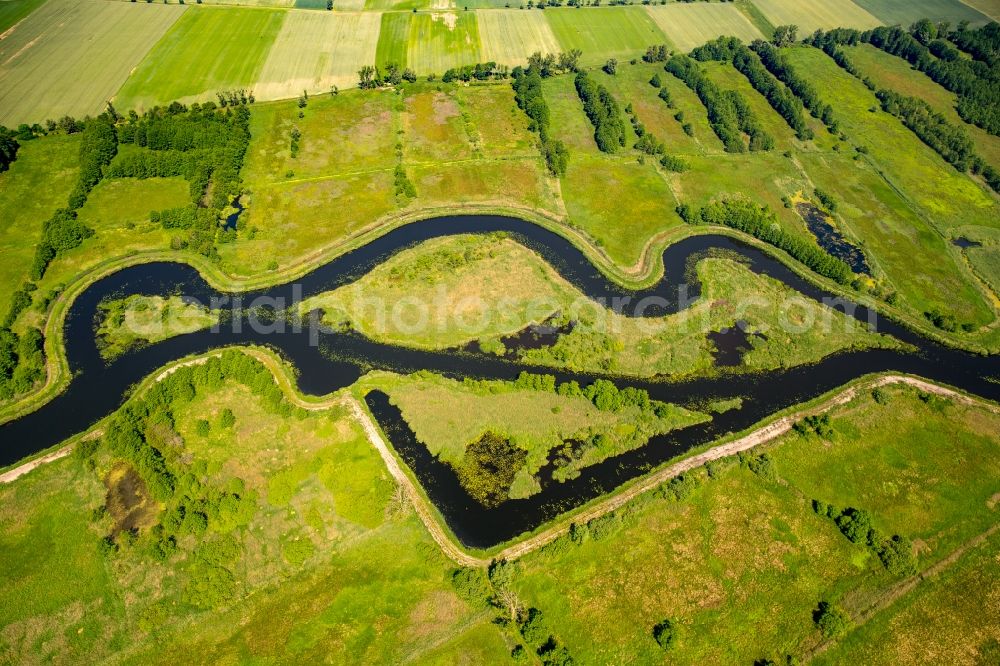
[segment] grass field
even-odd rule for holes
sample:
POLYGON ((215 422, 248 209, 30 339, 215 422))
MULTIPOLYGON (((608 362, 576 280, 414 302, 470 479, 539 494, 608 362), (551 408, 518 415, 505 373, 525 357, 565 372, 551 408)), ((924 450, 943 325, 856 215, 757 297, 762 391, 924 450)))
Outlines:
POLYGON ((202 6, 191 8, 150 51, 115 97, 116 104, 122 108, 145 107, 174 100, 214 99, 216 92, 238 88, 253 89, 275 40, 288 13, 280 10, 248 8, 215 8, 202 6))
POLYGON ((182 7, 165 7, 94 0, 51 0, 30 15, 0 42, 0 124, 14 126, 22 122, 41 122, 67 115, 81 116, 100 113, 148 50, 185 11, 182 7))
MULTIPOLYGON (((196 585, 196 559, 189 537, 167 563, 156 561, 141 543, 107 556, 97 548, 108 527, 92 518, 92 510, 104 505, 104 476, 112 461, 102 454, 95 472, 73 458, 64 459, 0 489, 2 520, 0 548, 6 564, 0 578, 20 599, 9 597, 0 604, 0 622, 4 627, 4 655, 29 659, 99 659, 118 655, 134 661, 164 663, 196 652, 208 661, 227 661, 252 655, 262 659, 294 658, 309 662, 324 658, 401 662, 406 660, 452 662, 460 655, 472 664, 498 663, 508 653, 503 637, 480 605, 471 605, 457 595, 449 580, 453 565, 442 555, 407 504, 393 503, 394 482, 350 415, 337 409, 281 417, 236 381, 221 390, 199 392, 191 402, 176 404, 170 434, 203 484, 222 488, 241 480, 241 493, 254 504, 250 523, 227 534, 237 545, 237 555, 224 563, 237 597, 212 610, 202 610, 184 601, 187 588, 196 585), (236 413, 234 426, 220 426, 220 416, 226 408, 236 413), (211 424, 206 435, 195 426, 202 418, 211 424), (51 541, 40 553, 36 546, 51 541)), ((210 529, 206 542, 227 537, 210 529)))
POLYGON ((620 265, 630 266, 639 261, 643 247, 654 234, 683 224, 675 210, 678 203, 667 183, 652 164, 639 164, 633 160, 608 158, 601 156, 587 158, 582 155, 571 161, 566 175, 562 180, 562 192, 571 223, 581 228, 620 265))
MULTIPOLYGON (((922 403, 914 391, 889 389, 890 403, 879 407, 867 394, 835 412, 833 441, 789 435, 768 448, 778 479, 771 482, 736 464, 713 470, 711 480, 701 471, 702 486, 681 502, 652 496, 577 545, 567 538, 519 561, 511 583, 525 606, 539 608, 546 627, 579 663, 659 662, 664 655, 652 637, 652 626, 668 618, 677 630, 668 658, 675 663, 751 663, 764 657, 784 661, 786 654, 801 657, 821 640, 810 615, 820 599, 836 602, 854 616, 889 592, 896 581, 868 551, 844 538, 830 520, 816 516, 809 505, 813 489, 794 475, 800 462, 813 469, 830 494, 824 499, 842 507, 867 498, 844 488, 859 487, 892 498, 893 511, 920 515, 928 503, 959 501, 970 508, 956 515, 975 517, 966 527, 951 513, 951 522, 936 523, 936 535, 973 534, 996 519, 987 502, 1000 481, 995 465, 986 473, 954 461, 975 460, 985 451, 994 456, 996 443, 986 443, 985 428, 997 428, 997 417, 981 409, 922 403), (831 464, 846 450, 863 462, 863 467, 831 464), (980 480, 967 494, 961 489, 963 482, 973 476, 980 480), (901 432, 882 427, 884 418, 905 426, 901 432), (868 473, 872 459, 882 473, 868 473), (793 454, 807 449, 811 458, 793 454)), ((864 626, 849 634, 843 645, 862 647, 855 659, 834 650, 828 663, 873 663, 906 652, 950 638, 951 653, 970 654, 996 628, 993 616, 970 609, 988 607, 996 586, 976 587, 974 581, 983 581, 975 559, 952 564, 957 580, 968 580, 960 619, 950 613, 951 596, 934 583, 942 596, 909 596, 878 615, 864 626), (925 610, 905 627, 889 621, 912 598, 925 610), (901 642, 897 629, 910 639, 901 642)), ((870 506, 882 530, 905 530, 912 526, 870 506)), ((983 556, 996 559, 996 539, 992 539, 983 556)), ((919 567, 931 561, 919 540, 919 567)))
POLYGON ((503 9, 505 10, 485 11, 477 13, 482 50, 482 58, 486 61, 493 61, 511 66, 524 65, 529 55, 536 52, 557 54, 562 49, 547 20, 545 12, 503 9))
POLYGON ((881 21, 863 8, 864 3, 856 4, 850 0, 839 0, 835 2, 825 2, 821 0, 751 0, 773 25, 797 25, 800 38, 808 35, 818 29, 825 30, 839 27, 867 29, 879 26, 881 21))
POLYGON ((585 64, 602 64, 611 56, 620 60, 640 56, 648 46, 667 43, 666 37, 641 7, 607 7, 582 10, 570 8, 556 8, 544 11, 546 18, 563 51, 579 48, 583 54, 581 61, 585 64))
POLYGON ((358 71, 362 66, 374 64, 376 60, 377 37, 380 27, 380 16, 375 13, 290 12, 284 21, 264 64, 254 88, 257 98, 264 100, 298 97, 304 89, 312 93, 328 92, 335 85, 342 89, 356 87, 358 79, 358 71))
POLYGON ((504 84, 484 86, 470 86, 457 89, 459 104, 471 127, 472 140, 476 151, 488 157, 502 158, 519 157, 529 157, 537 155, 535 136, 528 129, 528 118, 515 104, 513 88, 504 84))
POLYGON ((9 29, 34 11, 43 4, 46 0, 6 0, 0 3, 0 35, 4 34, 9 29))
POLYGON ((441 75, 450 68, 477 63, 483 60, 480 49, 480 39, 476 12, 442 12, 414 14, 410 20, 407 42, 407 65, 420 75, 433 74, 441 75))
MULTIPOLYGON (((913 211, 930 225, 922 230, 909 224, 892 227, 892 232, 914 236, 925 258, 920 262, 928 266, 939 263, 943 274, 950 277, 946 283, 914 276, 920 281, 919 290, 943 310, 951 311, 962 321, 984 323, 992 319, 992 314, 960 268, 959 259, 944 243, 959 225, 996 227, 998 218, 996 201, 968 176, 956 172, 894 117, 880 111, 876 98, 862 83, 839 68, 833 60, 817 49, 804 47, 786 50, 790 61, 816 85, 822 86, 842 126, 853 142, 867 146, 871 158, 890 185, 913 211)), ((900 262, 894 269, 886 268, 886 273, 900 275, 912 270, 915 253, 900 254, 900 262)), ((873 233, 858 233, 870 243, 878 242, 873 233)))
POLYGON ((983 664, 995 663, 1000 656, 1000 625, 995 614, 982 612, 1000 593, 1000 537, 994 534, 983 543, 972 548, 945 571, 921 582, 913 591, 861 627, 832 649, 818 656, 814 664, 868 663, 889 663, 910 666, 930 663, 945 656, 954 657, 956 662, 983 664))
POLYGON ((685 85, 674 77, 665 74, 659 64, 642 64, 620 68, 614 76, 607 76, 603 71, 593 72, 593 76, 609 89, 623 108, 632 103, 635 113, 644 127, 665 144, 667 152, 673 155, 699 154, 716 147, 710 139, 716 137, 708 125, 704 107, 685 85), (668 87, 676 108, 671 108, 658 96, 659 90, 648 82, 655 74, 659 74, 663 86, 668 87), (684 122, 696 126, 694 137, 688 136, 682 129, 683 124, 674 117, 681 110, 684 114, 684 122), (700 141, 699 137, 705 138, 705 145, 700 141))
POLYGON ((674 3, 666 5, 646 7, 649 14, 673 44, 683 52, 688 52, 696 47, 720 36, 735 36, 747 42, 764 37, 743 13, 732 4, 674 3))
MULTIPOLYGON (((887 25, 899 24, 906 27, 923 18, 928 18, 935 22, 947 21, 954 25, 964 20, 977 24, 989 22, 989 18, 973 7, 975 3, 964 3, 960 0, 855 0, 855 2, 887 25)), ((995 0, 986 0, 985 5, 992 5, 995 15, 997 7, 995 0)))
POLYGON ((368 95, 356 90, 349 90, 335 96, 327 94, 311 97, 302 118, 298 118, 299 107, 293 102, 279 102, 255 105, 251 120, 251 143, 246 156, 243 176, 251 190, 271 184, 297 180, 391 168, 395 162, 394 150, 395 146, 393 108, 395 101, 392 95, 368 95), (290 153, 290 134, 293 127, 300 131, 299 152, 294 159, 290 153), (291 179, 287 175, 289 171, 293 172, 291 179))
POLYGON ((4 259, 0 264, 0 312, 7 313, 12 293, 27 276, 35 253, 35 246, 41 237, 42 225, 58 208, 65 206, 66 199, 77 181, 78 169, 79 135, 52 137, 25 143, 19 150, 18 158, 7 172, 0 174, 0 236, 0 253, 4 259))
POLYGON ((467 159, 473 157, 473 149, 457 91, 439 92, 430 89, 409 93, 405 99, 405 109, 402 115, 402 122, 405 138, 404 159, 413 162, 440 162, 467 159))
POLYGON ((867 44, 843 47, 851 59, 864 75, 875 81, 878 86, 891 89, 901 94, 916 97, 925 101, 936 111, 943 114, 952 124, 962 127, 974 143, 978 154, 996 168, 1000 168, 1000 137, 992 135, 978 127, 964 122, 956 111, 957 99, 955 94, 948 91, 922 73, 912 68, 908 62, 867 44))
POLYGON ((327 324, 347 323, 367 336, 395 344, 442 349, 456 347, 474 340, 484 341, 484 348, 498 349, 498 339, 555 316, 577 324, 550 346, 523 352, 523 357, 537 364, 586 372, 612 372, 631 376, 682 375, 706 371, 713 365, 713 346, 707 335, 743 320, 754 331, 765 332, 766 338, 756 338, 743 360, 746 369, 770 369, 815 361, 842 348, 889 344, 866 332, 858 324, 815 303, 794 297, 794 292, 772 280, 754 275, 736 263, 712 259, 699 264, 698 275, 705 285, 705 297, 689 311, 657 320, 639 320, 621 316, 591 301, 564 280, 537 255, 512 240, 468 237, 433 240, 400 254, 351 285, 306 301, 302 310, 322 309, 327 324))

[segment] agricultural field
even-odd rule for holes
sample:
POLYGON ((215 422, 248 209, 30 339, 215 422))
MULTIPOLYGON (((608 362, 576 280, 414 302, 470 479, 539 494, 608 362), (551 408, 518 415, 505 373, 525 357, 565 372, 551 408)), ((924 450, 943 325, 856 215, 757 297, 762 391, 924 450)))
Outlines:
POLYGON ((755 5, 773 25, 796 25, 799 29, 799 35, 804 36, 818 29, 825 30, 840 27, 854 28, 863 30, 879 26, 883 23, 879 18, 866 11, 865 3, 856 3, 850 0, 843 0, 833 3, 820 0, 751 0, 755 5))
POLYGON ((544 12, 505 9, 493 11, 485 11, 477 13, 483 60, 492 61, 510 66, 524 65, 528 55, 538 52, 545 54, 559 52, 563 49, 551 28, 544 12))
POLYGON ((278 10, 247 8, 202 7, 191 7, 181 18, 153 47, 114 97, 115 104, 123 108, 145 108, 175 100, 188 101, 214 99, 216 92, 240 88, 252 89, 264 67, 270 51, 288 14, 278 10))
POLYGON ((482 61, 477 16, 473 13, 441 12, 443 13, 419 14, 413 16, 409 28, 407 62, 409 66, 419 73, 435 73, 442 74, 449 69, 482 61))
POLYGON ((571 8, 557 8, 546 11, 545 15, 553 32, 563 51, 578 49, 583 52, 583 62, 589 64, 603 63, 607 59, 613 57, 621 60, 636 57, 642 54, 648 46, 662 44, 668 39, 642 7, 599 7, 579 11, 571 8))
POLYGON ((964 2, 960 0, 853 0, 858 4, 887 25, 899 24, 906 27, 923 18, 928 18, 935 22, 948 21, 954 25, 964 20, 977 25, 990 21, 986 15, 991 7, 993 16, 998 12, 995 0, 984 0, 980 2, 964 2))
POLYGON ((12 27, 34 11, 43 4, 46 0, 8 0, 0 5, 0 34, 4 34, 12 27))
POLYGON ((647 11, 672 44, 682 51, 687 52, 719 36, 735 36, 746 42, 765 37, 734 4, 706 4, 673 3, 667 5, 647 6, 647 11))
POLYGON ((97 0, 54 0, 44 4, 5 34, 0 44, 0 125, 15 126, 22 122, 34 123, 69 115, 75 116, 94 115, 101 112, 149 50, 186 11, 183 7, 161 7, 145 4, 130 4, 97 0))
POLYGON ((380 27, 380 16, 374 13, 290 12, 285 19, 253 87, 257 98, 263 100, 285 99, 298 96, 304 91, 311 93, 326 93, 334 86, 343 89, 353 88, 357 82, 357 72, 363 66, 373 64, 376 60, 377 37, 380 27))

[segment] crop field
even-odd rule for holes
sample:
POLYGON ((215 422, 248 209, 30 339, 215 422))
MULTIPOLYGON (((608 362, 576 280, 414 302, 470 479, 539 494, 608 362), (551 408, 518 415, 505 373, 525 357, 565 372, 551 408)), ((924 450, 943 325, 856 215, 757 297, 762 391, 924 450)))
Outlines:
POLYGON ((545 11, 545 15, 563 51, 579 48, 583 53, 582 63, 601 64, 610 57, 622 59, 640 56, 648 46, 662 44, 668 39, 641 7, 608 7, 579 10, 568 8, 556 8, 545 11))
POLYGON ((661 6, 647 6, 647 11, 672 44, 682 51, 687 52, 698 46, 719 36, 735 36, 746 42, 765 37, 733 4, 673 3, 661 6))
POLYGON ((287 15, 267 57, 254 88, 257 98, 264 100, 288 98, 298 96, 305 90, 311 93, 328 92, 333 85, 343 89, 356 86, 360 67, 375 64, 380 18, 376 13, 291 12, 287 15))
POLYGON ((879 26, 881 21, 863 8, 864 2, 859 6, 850 0, 839 0, 835 2, 825 2, 821 0, 751 0, 774 26, 792 24, 798 26, 800 38, 820 29, 825 30, 838 27, 847 27, 861 29, 866 29, 879 26))
POLYGON ((183 7, 165 7, 94 0, 52 0, 27 17, 0 41, 0 125, 40 122, 65 115, 82 116, 101 112, 148 50, 184 12, 183 7))
POLYGON ((480 39, 476 12, 442 12, 414 14, 410 20, 407 42, 407 65, 419 74, 442 74, 450 68, 476 63, 482 60, 480 49, 480 39))
POLYGON ((150 51, 115 97, 115 103, 123 108, 143 108, 176 100, 212 99, 217 91, 239 88, 252 89, 262 70, 272 45, 279 34, 287 12, 267 9, 203 7, 192 7, 150 51))
POLYGON ((382 69, 388 64, 396 64, 402 67, 408 66, 407 55, 407 50, 411 17, 410 13, 386 12, 381 15, 381 22, 376 51, 376 64, 382 69))
POLYGON ((994 20, 1000 20, 1000 3, 996 0, 965 0, 965 4, 966 4, 974 8, 986 16, 994 20))
POLYGON ((523 65, 527 61, 527 56, 536 52, 547 53, 557 53, 563 49, 550 26, 545 12, 503 9, 494 11, 484 11, 477 14, 483 59, 511 66, 523 65))
POLYGON ((43 4, 46 0, 4 0, 0 5, 0 35, 3 35, 10 28, 15 25, 43 4))
POLYGON ((880 87, 887 88, 904 95, 916 97, 925 101, 936 111, 944 115, 949 122, 962 128, 974 142, 977 153, 996 168, 1000 168, 1000 137, 995 136, 976 126, 963 121, 956 111, 957 99, 955 94, 947 90, 922 73, 912 68, 906 60, 894 56, 867 44, 842 47, 865 77, 870 77, 880 87))
MULTIPOLYGON (((973 7, 977 6, 974 2, 966 3, 959 0, 855 0, 855 2, 887 25, 897 24, 907 27, 917 20, 928 18, 936 22, 947 21, 954 25, 964 20, 974 24, 988 23, 989 18, 973 7)), ((983 7, 992 5, 995 15, 997 11, 996 0, 986 0, 983 7)))

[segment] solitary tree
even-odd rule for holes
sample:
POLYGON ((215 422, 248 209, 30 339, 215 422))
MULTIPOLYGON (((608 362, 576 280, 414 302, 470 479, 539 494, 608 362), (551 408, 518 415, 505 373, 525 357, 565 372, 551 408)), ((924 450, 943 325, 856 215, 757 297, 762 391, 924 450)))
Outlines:
POLYGON ((617 70, 617 65, 618 63, 616 59, 612 58, 608 60, 603 68, 606 73, 610 75, 615 75, 617 70))

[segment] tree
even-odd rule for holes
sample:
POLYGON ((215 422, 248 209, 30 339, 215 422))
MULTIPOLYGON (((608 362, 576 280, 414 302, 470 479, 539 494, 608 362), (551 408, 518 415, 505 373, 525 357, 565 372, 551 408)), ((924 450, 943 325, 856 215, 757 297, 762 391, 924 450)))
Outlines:
POLYGON ((618 63, 616 59, 612 58, 606 62, 603 68, 606 73, 610 75, 615 75, 617 70, 618 63))
POLYGON ((772 43, 779 48, 790 45, 797 41, 797 34, 798 26, 791 24, 776 27, 772 39, 772 43))
POLYGON ((844 610, 834 604, 825 601, 821 601, 813 613, 813 619, 816 625, 820 630, 823 636, 828 639, 841 636, 847 632, 851 625, 851 618, 844 610))
POLYGON ((937 27, 930 19, 925 18, 918 21, 911 26, 910 32, 921 44, 928 45, 937 38, 938 34, 937 27))
POLYGON ((5 127, 0 126, 0 172, 6 171, 14 161, 20 144, 16 139, 13 132, 5 127))
POLYGON ((326 5, 326 9, 330 12, 333 8, 333 0, 327 0, 326 5))
POLYGON ((358 71, 359 81, 359 88, 364 89, 372 89, 378 86, 377 75, 378 73, 376 67, 369 65, 365 65, 358 71))
POLYGON ((652 633, 655 640, 662 649, 666 650, 671 648, 676 637, 676 630, 672 622, 668 619, 665 619, 653 627, 652 633))

